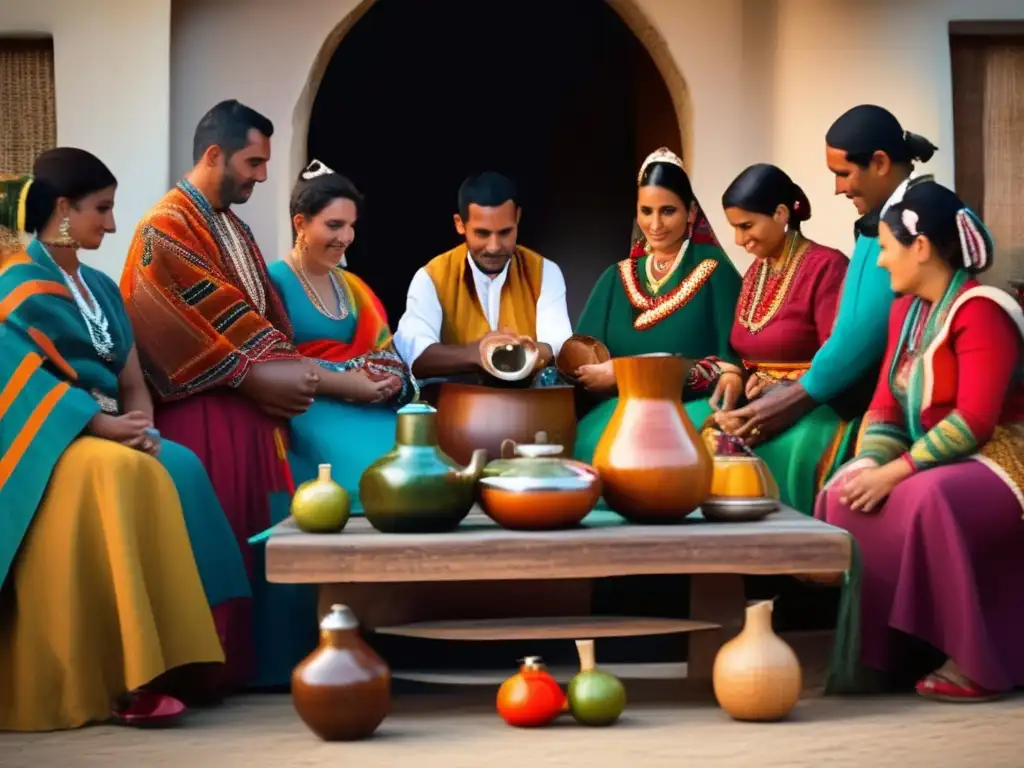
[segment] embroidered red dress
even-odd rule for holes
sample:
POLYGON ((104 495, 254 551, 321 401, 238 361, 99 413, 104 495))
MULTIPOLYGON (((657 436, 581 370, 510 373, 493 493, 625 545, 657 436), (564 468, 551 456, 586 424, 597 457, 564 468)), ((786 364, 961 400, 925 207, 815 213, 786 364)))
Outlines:
POLYGON ((1024 315, 1008 293, 980 285, 960 272, 943 300, 934 309, 912 296, 896 301, 890 318, 888 350, 856 462, 884 464, 894 460, 908 462, 916 471, 898 485, 880 508, 869 514, 852 511, 840 501, 845 469, 819 498, 815 515, 852 533, 861 551, 862 575, 860 617, 862 662, 870 668, 895 671, 911 660, 895 656, 900 633, 922 640, 953 660, 971 682, 997 692, 1024 685, 1024 614, 1020 611, 1024 584, 1024 394, 1024 315))

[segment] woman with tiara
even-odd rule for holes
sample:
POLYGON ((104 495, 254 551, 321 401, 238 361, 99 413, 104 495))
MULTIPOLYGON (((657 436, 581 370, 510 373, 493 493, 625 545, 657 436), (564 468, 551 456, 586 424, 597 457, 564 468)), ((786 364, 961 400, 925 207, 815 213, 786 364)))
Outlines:
POLYGON ((951 190, 932 182, 920 182, 882 214, 879 263, 890 273, 892 289, 899 294, 890 315, 887 351, 856 459, 841 470, 818 499, 815 516, 850 532, 859 546, 861 561, 860 634, 862 664, 871 669, 893 673, 924 654, 896 657, 900 642, 914 637, 936 652, 936 668, 916 683, 920 695, 948 702, 987 701, 1024 683, 1024 613, 1020 611, 1024 574, 1024 314, 1009 293, 979 284, 973 276, 992 265, 993 245, 986 227, 951 190))
POLYGON ((297 350, 319 364, 321 380, 316 400, 306 413, 291 420, 290 455, 296 483, 315 477, 319 463, 331 463, 334 478, 356 500, 359 480, 366 467, 393 447, 396 421, 395 409, 413 400, 418 391, 407 366, 393 349, 390 330, 383 306, 368 285, 347 269, 345 253, 355 238, 355 225, 363 199, 348 179, 314 160, 294 186, 289 209, 296 232, 296 246, 286 258, 269 266, 270 277, 283 301, 294 330, 297 350), (359 439, 338 439, 342 435, 359 435, 359 439))
MULTIPOLYGON (((692 369, 685 387, 685 397, 708 396, 721 371, 740 372, 738 362, 730 348, 729 339, 741 284, 740 274, 720 246, 693 191, 681 159, 665 147, 647 156, 638 175, 637 207, 633 246, 628 258, 608 268, 595 285, 577 324, 576 333, 597 339, 605 345, 613 358, 648 353, 676 353, 701 362, 692 369)), ((614 371, 611 362, 582 366, 575 374, 586 390, 607 398, 579 421, 575 457, 589 462, 617 403, 614 371)))
POLYGON ((248 606, 250 592, 238 545, 198 457, 152 430, 152 408, 118 287, 109 277, 79 261, 79 250, 95 250, 114 228, 113 209, 117 181, 100 159, 80 149, 62 148, 42 153, 34 164, 34 178, 7 179, 0 190, 1 225, 37 235, 24 250, 9 240, 0 271, 0 382, 0 584, 0 730, 55 730, 108 719, 125 725, 166 725, 186 712, 181 698, 218 682, 226 656, 237 664, 231 618, 248 606))
MULTIPOLYGON (((779 167, 759 163, 744 170, 725 191, 721 200, 725 213, 736 233, 736 242, 756 259, 746 273, 730 338, 731 350, 742 359, 742 371, 722 370, 710 399, 687 403, 686 410, 697 427, 708 424, 705 434, 715 448, 738 449, 734 442, 716 437, 737 430, 729 415, 742 399, 750 401, 799 379, 809 369, 811 360, 831 334, 848 262, 843 253, 814 242, 803 235, 801 224, 811 218, 811 206, 803 190, 779 167)), ((782 501, 806 515, 812 515, 816 493, 846 455, 858 422, 844 422, 829 404, 820 405, 782 433, 757 446, 755 452, 766 462, 780 488, 782 501)))

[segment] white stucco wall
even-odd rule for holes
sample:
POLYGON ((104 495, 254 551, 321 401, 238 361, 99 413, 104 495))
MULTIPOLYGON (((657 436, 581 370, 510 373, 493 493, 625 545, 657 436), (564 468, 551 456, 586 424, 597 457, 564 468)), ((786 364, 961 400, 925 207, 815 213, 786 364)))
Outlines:
POLYGON ((88 256, 90 263, 119 278, 132 230, 145 211, 166 191, 169 179, 170 111, 170 0, 0 0, 0 36, 49 34, 54 39, 57 130, 58 145, 75 146, 89 150, 105 161, 120 181, 115 213, 119 231, 106 239, 100 251, 88 256))
POLYGON ((1024 2, 1011 0, 777 0, 776 28, 774 141, 772 161, 786 169, 806 189, 815 215, 807 227, 808 235, 849 252, 854 212, 848 200, 834 197, 834 182, 825 169, 823 138, 831 122, 849 107, 866 102, 879 104, 893 111, 907 130, 924 135, 940 148, 932 160, 919 170, 934 174, 938 182, 952 186, 955 180, 951 69, 948 30, 950 20, 1024 20, 1024 2))
MULTIPOLYGON (((823 166, 823 135, 830 122, 847 107, 869 100, 891 108, 908 129, 924 134, 940 146, 940 153, 925 168, 952 184, 954 168, 948 26, 950 19, 1024 19, 1024 3, 1014 0, 772 0, 636 0, 665 40, 689 87, 693 106, 691 169, 695 186, 716 228, 741 267, 748 262, 735 248, 716 200, 735 174, 749 163, 767 159, 785 168, 805 187, 816 209, 809 234, 848 251, 854 214, 847 201, 832 197, 832 180, 823 166)), ((121 181, 117 212, 120 230, 105 243, 94 263, 117 276, 134 222, 190 164, 192 130, 201 113, 221 98, 236 97, 268 114, 277 125, 270 182, 259 187, 244 211, 269 259, 278 258, 288 247, 286 204, 289 183, 299 170, 292 164, 295 106, 322 43, 357 0, 294 0, 286 7, 278 0, 53 0, 0 0, 0 34, 52 34, 55 44, 59 143, 91 149, 109 164, 121 181)))

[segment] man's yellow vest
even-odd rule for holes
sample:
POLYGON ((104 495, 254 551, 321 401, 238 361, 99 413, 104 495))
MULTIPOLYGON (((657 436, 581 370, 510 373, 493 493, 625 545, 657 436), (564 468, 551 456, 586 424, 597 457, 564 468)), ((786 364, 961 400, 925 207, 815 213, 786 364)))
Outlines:
MULTIPOLYGON (((479 339, 491 330, 475 288, 472 271, 468 264, 468 247, 464 244, 431 260, 424 268, 433 282, 443 313, 441 343, 455 345, 467 344, 479 339)), ((537 253, 519 246, 510 262, 505 282, 501 291, 499 319, 499 330, 508 329, 536 340, 536 309, 542 286, 543 258, 537 253)))

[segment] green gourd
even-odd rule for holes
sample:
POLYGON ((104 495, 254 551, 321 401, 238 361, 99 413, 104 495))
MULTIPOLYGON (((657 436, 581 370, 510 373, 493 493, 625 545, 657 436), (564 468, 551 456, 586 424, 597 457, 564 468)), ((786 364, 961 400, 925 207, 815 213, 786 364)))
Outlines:
POLYGON ((306 533, 338 533, 344 528, 350 518, 350 499, 348 493, 331 478, 331 464, 320 464, 318 477, 301 484, 296 490, 291 503, 291 513, 298 528, 306 533))
POLYGON ((580 640, 576 642, 582 669, 569 681, 567 693, 569 709, 575 720, 582 724, 590 726, 607 726, 616 722, 624 710, 626 703, 626 694, 624 685, 616 676, 595 667, 594 640, 580 640))

